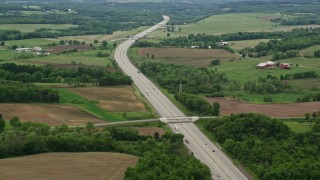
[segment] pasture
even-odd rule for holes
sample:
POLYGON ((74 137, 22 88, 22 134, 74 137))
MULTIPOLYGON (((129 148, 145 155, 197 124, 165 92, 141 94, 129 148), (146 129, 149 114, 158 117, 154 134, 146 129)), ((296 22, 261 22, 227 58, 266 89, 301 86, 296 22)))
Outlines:
POLYGON ((73 27, 77 27, 76 25, 68 24, 0 24, 0 30, 18 30, 22 32, 32 32, 36 30, 37 29, 43 29, 41 28, 50 29, 68 29, 73 27))
POLYGON ((220 103, 221 109, 220 108, 221 115, 227 115, 241 113, 251 113, 249 112, 264 114, 268 116, 280 118, 293 117, 304 117, 304 114, 308 112, 311 113, 320 110, 320 102, 295 103, 279 104, 254 104, 230 98, 206 98, 209 103, 218 102, 220 103))
POLYGON ((229 45, 229 47, 235 50, 236 51, 238 51, 247 47, 253 48, 261 42, 267 42, 270 40, 268 39, 257 39, 255 40, 250 40, 234 41, 228 41, 229 45))
POLYGON ((14 116, 20 117, 21 121, 24 122, 28 121, 40 123, 45 123, 51 126, 58 126, 63 124, 70 125, 83 125, 88 122, 99 123, 103 122, 103 121, 79 108, 70 106, 54 104, 28 104, 6 103, 1 103, 0 106, 1 112, 5 120, 10 120, 14 116))
POLYGON ((253 80, 258 78, 261 77, 265 77, 268 75, 276 76, 279 77, 280 75, 284 75, 288 73, 293 73, 309 71, 314 70, 312 71, 320 72, 320 58, 310 58, 299 57, 295 58, 286 59, 280 60, 276 62, 285 63, 292 63, 294 66, 291 67, 291 69, 287 70, 279 68, 269 69, 256 69, 256 67, 259 63, 264 62, 267 60, 257 59, 248 59, 248 58, 237 61, 229 62, 222 64, 216 67, 220 72, 222 72, 226 73, 229 78, 229 79, 236 80, 242 83, 243 83, 249 80, 253 80), (299 64, 299 68, 294 65, 299 64))
POLYGON ((88 152, 84 153, 51 153, 32 155, 20 157, 4 159, 0 160, 1 177, 4 179, 32 179, 36 180, 53 179, 68 179, 87 180, 91 179, 100 180, 106 180, 123 179, 127 168, 135 165, 138 161, 138 157, 131 155, 117 153, 101 152, 88 152))
POLYGON ((277 24, 270 21, 271 19, 280 18, 282 15, 278 14, 254 13, 231 13, 233 14, 228 14, 214 15, 207 18, 198 22, 193 24, 183 25, 179 26, 182 30, 181 32, 173 33, 179 35, 195 33, 218 34, 232 33, 243 32, 256 32, 263 31, 267 32, 276 31, 289 31, 295 28, 304 27, 320 27, 320 25, 296 26, 282 26, 277 24))
POLYGON ((149 59, 151 61, 156 61, 173 64, 185 64, 194 66, 199 67, 205 67, 209 65, 210 65, 211 61, 215 59, 220 59, 221 63, 228 62, 233 59, 237 59, 241 58, 237 55, 233 54, 228 51, 221 49, 199 49, 177 48, 140 48, 137 50, 137 54, 139 58, 149 59), (151 59, 152 55, 154 55, 155 59, 151 59))
POLYGON ((299 52, 301 56, 305 56, 305 55, 313 57, 314 56, 314 52, 320 50, 320 45, 315 45, 317 46, 312 46, 302 50, 299 51, 301 52, 299 52))

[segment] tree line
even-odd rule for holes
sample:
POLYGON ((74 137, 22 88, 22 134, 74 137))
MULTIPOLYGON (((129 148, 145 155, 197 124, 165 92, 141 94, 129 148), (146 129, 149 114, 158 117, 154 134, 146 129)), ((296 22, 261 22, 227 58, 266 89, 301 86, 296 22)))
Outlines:
POLYGON ((25 84, 20 82, 14 81, 12 81, 0 80, 0 103, 17 102, 19 103, 24 102, 38 102, 51 103, 55 103, 59 102, 60 97, 58 92, 54 90, 38 87, 32 84, 25 84))
POLYGON ((58 69, 51 65, 44 66, 26 65, 18 65, 14 63, 5 63, 0 65, 0 79, 20 81, 23 82, 42 82, 51 83, 55 82, 59 83, 63 82, 67 83, 71 86, 79 86, 85 83, 91 83, 95 85, 103 86, 124 85, 132 85, 132 79, 128 76, 121 73, 122 72, 111 73, 102 68, 93 69, 91 68, 79 67, 75 69, 60 68, 58 69))
POLYGON ((251 170, 261 179, 320 179, 320 156, 319 152, 320 146, 320 120, 317 119, 311 130, 305 133, 296 133, 291 131, 284 123, 279 120, 262 115, 254 114, 238 114, 220 119, 213 119, 206 124, 205 127, 224 148, 232 158, 238 160, 246 167, 251 170))
MULTIPOLYGON (((160 137, 156 132, 154 137, 141 136, 136 129, 127 127, 110 127, 103 129, 94 128, 93 123, 89 123, 84 127, 71 128, 65 125, 59 126, 52 128, 44 124, 25 122, 21 123, 18 118, 15 117, 10 120, 10 124, 13 126, 13 130, 0 132, 0 158, 12 157, 51 152, 114 152, 127 153, 139 156, 140 160, 135 166, 128 169, 125 175, 125 179, 177 179, 181 178, 186 179, 205 179, 209 180, 211 175, 209 168, 187 152, 183 144, 183 135, 167 133, 160 137)), ((4 123, 2 115, 0 116, 0 125, 4 123)))

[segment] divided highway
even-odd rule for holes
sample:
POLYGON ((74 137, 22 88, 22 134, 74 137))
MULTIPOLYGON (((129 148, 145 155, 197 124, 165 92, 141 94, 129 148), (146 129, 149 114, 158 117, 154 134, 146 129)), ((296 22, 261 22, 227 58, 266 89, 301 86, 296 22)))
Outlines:
MULTIPOLYGON (((191 150, 198 159, 209 167, 211 171, 213 179, 223 179, 238 180, 247 179, 246 177, 231 161, 215 144, 211 143, 209 139, 191 122, 185 122, 181 123, 169 123, 169 127, 177 133, 183 134, 188 143, 185 142, 186 146, 191 150)), ((167 117, 172 118, 185 117, 185 114, 180 111, 156 86, 131 63, 127 55, 127 52, 130 47, 137 39, 142 38, 151 32, 165 25, 169 20, 169 16, 163 16, 164 20, 157 24, 131 38, 119 45, 115 51, 115 60, 124 72, 131 77, 136 85, 148 100, 154 107, 160 116, 165 118, 167 117)))

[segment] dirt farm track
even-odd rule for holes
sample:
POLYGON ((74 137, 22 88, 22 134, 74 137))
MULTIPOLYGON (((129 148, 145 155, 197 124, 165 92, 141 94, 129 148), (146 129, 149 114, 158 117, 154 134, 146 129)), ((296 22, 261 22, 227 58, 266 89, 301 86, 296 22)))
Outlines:
POLYGON ((1 174, 0 179, 7 180, 56 180, 60 179, 67 180, 119 180, 124 178, 127 167, 135 165, 138 161, 138 157, 131 155, 117 153, 99 152, 91 152, 87 153, 50 153, 26 156, 13 158, 1 159, 0 164, 0 170, 1 174))
POLYGON ((208 102, 212 103, 213 102, 219 102, 221 107, 220 109, 221 113, 221 115, 227 115, 241 113, 247 113, 251 112, 255 113, 259 113, 274 117, 284 118, 289 117, 304 117, 305 112, 306 113, 311 113, 320 110, 320 102, 295 103, 283 104, 253 104, 237 100, 230 98, 207 98, 208 102))
POLYGON ((14 116, 19 116, 22 122, 27 121, 38 122, 45 123, 52 126, 63 125, 61 124, 72 125, 83 125, 87 123, 87 122, 100 123, 104 121, 98 119, 94 116, 80 109, 75 107, 62 105, 46 104, 13 104, 9 103, 7 104, 0 104, 0 113, 4 116, 5 120, 10 120, 14 116))

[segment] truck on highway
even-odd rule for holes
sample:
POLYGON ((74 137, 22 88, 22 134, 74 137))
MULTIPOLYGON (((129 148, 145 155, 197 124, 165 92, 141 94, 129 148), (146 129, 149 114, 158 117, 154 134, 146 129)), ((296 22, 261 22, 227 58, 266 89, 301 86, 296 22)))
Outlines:
POLYGON ((177 131, 179 131, 179 129, 177 125, 174 125, 174 129, 177 131))

